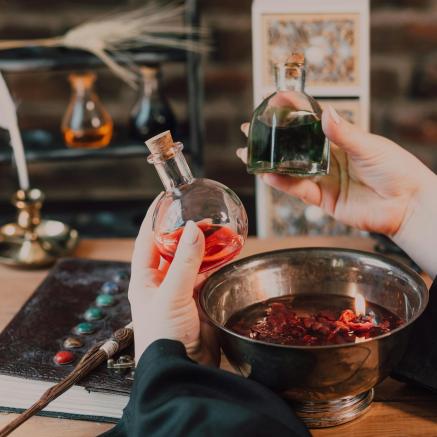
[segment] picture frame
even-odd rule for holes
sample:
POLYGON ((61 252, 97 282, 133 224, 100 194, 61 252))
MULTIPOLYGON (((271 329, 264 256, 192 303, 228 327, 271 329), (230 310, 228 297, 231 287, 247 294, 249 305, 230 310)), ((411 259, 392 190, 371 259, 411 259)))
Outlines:
POLYGON ((273 86, 273 69, 275 64, 286 59, 291 51, 300 51, 305 52, 307 63, 307 86, 322 89, 333 88, 337 94, 337 89, 360 87, 360 59, 358 55, 360 38, 359 13, 338 14, 307 14, 301 13, 286 14, 262 13, 261 18, 261 50, 263 61, 263 74, 262 78, 263 86, 268 87, 273 86))
POLYGON ((314 96, 327 96, 342 97, 359 96, 364 98, 369 87, 369 0, 254 0, 252 7, 252 33, 254 94, 258 102, 260 97, 274 91, 274 85, 270 75, 273 62, 284 60, 291 51, 304 51, 307 62, 307 92, 314 96), (329 64, 328 68, 323 69, 324 63, 329 64))

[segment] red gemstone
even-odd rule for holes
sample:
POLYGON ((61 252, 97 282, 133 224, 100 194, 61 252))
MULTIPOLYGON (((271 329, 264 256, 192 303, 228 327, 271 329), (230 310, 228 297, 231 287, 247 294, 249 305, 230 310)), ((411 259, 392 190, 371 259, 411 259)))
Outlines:
POLYGON ((75 357, 74 353, 73 353, 69 351, 58 351, 54 357, 54 360, 56 364, 63 365, 68 364, 74 361, 75 357))

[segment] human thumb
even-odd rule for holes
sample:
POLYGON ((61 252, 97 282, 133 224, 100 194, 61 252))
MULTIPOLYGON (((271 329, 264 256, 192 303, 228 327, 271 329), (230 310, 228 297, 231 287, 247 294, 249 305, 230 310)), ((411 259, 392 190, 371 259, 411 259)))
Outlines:
POLYGON ((191 299, 195 285, 200 266, 203 258, 205 243, 203 234, 196 224, 192 221, 188 221, 185 226, 182 236, 180 240, 173 260, 169 268, 166 276, 161 286, 162 290, 170 295, 183 299, 191 299))
POLYGON ((324 110, 322 116, 322 125, 324 133, 331 141, 353 157, 367 159, 380 152, 383 147, 387 147, 389 142, 383 138, 366 132, 355 125, 350 123, 338 115, 334 108, 329 104, 324 110))

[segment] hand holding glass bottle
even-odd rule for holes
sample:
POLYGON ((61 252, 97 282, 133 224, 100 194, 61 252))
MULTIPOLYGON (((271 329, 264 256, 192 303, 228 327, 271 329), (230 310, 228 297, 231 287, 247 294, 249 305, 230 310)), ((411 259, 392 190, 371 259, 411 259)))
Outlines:
POLYGON ((201 286, 203 278, 198 277, 198 272, 204 252, 204 239, 202 234, 193 222, 187 222, 178 249, 175 254, 174 262, 169 266, 167 262, 162 262, 160 254, 154 241, 152 228, 153 216, 158 200, 157 198, 149 209, 140 229, 135 245, 132 261, 132 270, 128 293, 131 307, 135 333, 135 354, 137 362, 145 349, 155 341, 163 338, 181 341, 184 345, 189 356, 193 360, 203 364, 218 365, 220 358, 220 351, 212 328, 202 317, 198 312, 194 298, 195 290, 201 286))
MULTIPOLYGON (((274 174, 262 174, 262 180, 274 188, 299 198, 308 204, 319 206, 339 221, 363 230, 381 233, 388 235, 421 266, 434 277, 437 273, 437 261, 435 255, 435 248, 437 244, 437 234, 434 221, 437 214, 437 198, 435 194, 437 187, 437 176, 413 155, 388 139, 365 132, 342 118, 329 105, 323 113, 322 120, 323 129, 328 138, 334 143, 331 148, 331 170, 329 175, 318 178, 298 178, 290 176, 274 174)), ((247 162, 247 148, 238 149, 237 154, 243 162, 247 162)), ((249 127, 248 122, 242 126, 243 132, 247 135, 249 127)))

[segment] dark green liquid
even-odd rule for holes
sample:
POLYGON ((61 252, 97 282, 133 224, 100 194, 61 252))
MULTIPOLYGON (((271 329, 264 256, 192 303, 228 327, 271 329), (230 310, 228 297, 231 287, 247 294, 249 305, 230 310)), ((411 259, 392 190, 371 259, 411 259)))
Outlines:
POLYGON ((307 112, 301 111, 301 115, 285 126, 278 126, 274 123, 267 123, 256 116, 252 121, 249 142, 248 171, 253 173, 262 172, 272 172, 298 174, 326 174, 328 165, 328 147, 326 138, 323 132, 320 119, 314 114, 307 112))

